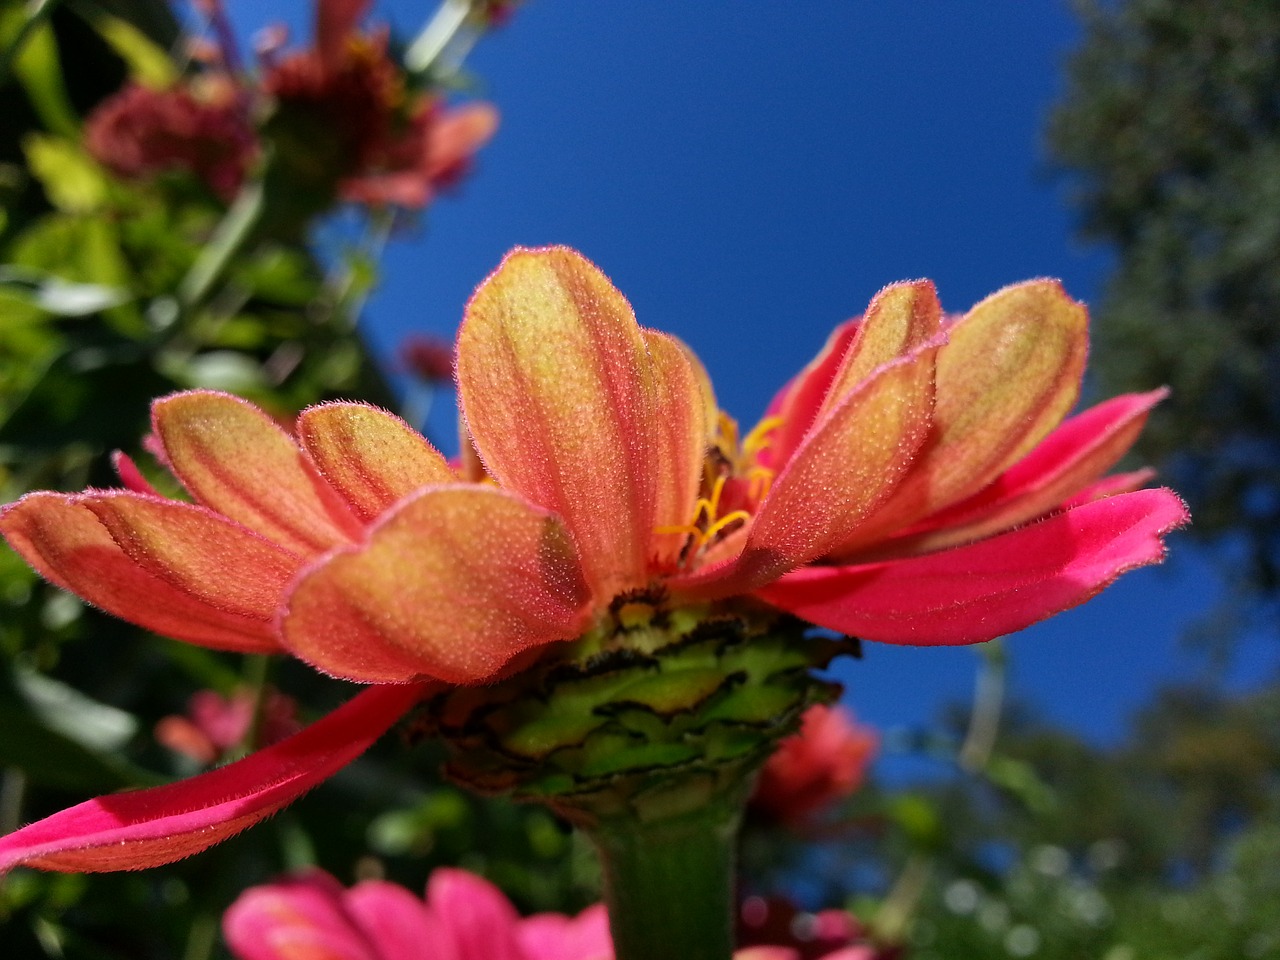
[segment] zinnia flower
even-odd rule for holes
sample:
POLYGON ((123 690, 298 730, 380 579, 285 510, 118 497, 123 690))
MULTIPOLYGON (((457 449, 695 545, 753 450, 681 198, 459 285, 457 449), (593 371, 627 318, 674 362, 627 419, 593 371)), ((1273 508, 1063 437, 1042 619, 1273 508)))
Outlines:
POLYGON ((244 93, 222 78, 205 83, 160 90, 132 84, 102 102, 86 119, 83 142, 90 153, 117 175, 126 179, 142 179, 166 172, 185 171, 203 182, 224 202, 234 198, 258 152, 257 136, 250 123, 244 93))
POLYGON ((346 890, 332 876, 317 870, 245 891, 229 908, 223 918, 224 936, 236 960, 413 960, 430 957, 451 960, 612 960, 613 950, 604 906, 594 905, 575 917, 548 913, 521 918, 503 893, 491 883, 466 871, 448 868, 435 870, 429 880, 425 901, 399 885, 382 881, 364 881, 346 890))
MULTIPOLYGON (((328 873, 317 870, 245 890, 223 916, 223 934, 236 960, 416 960, 429 957, 451 960, 613 960, 614 952, 605 910, 599 903, 574 916, 546 912, 522 919, 504 894, 489 881, 461 869, 435 869, 428 882, 425 901, 396 883, 366 880, 347 890, 328 873)), ((799 960, 801 953, 791 946, 757 946, 738 951, 734 960, 799 960)), ((819 938, 832 946, 851 941, 853 929, 840 925, 841 912, 829 911, 816 917, 829 928, 819 938)), ((854 945, 827 955, 826 960, 874 960, 872 949, 854 945)))
POLYGON ((261 88, 276 102, 282 120, 272 127, 278 136, 286 127, 295 129, 285 140, 291 150, 312 151, 307 163, 332 163, 333 169, 323 170, 324 178, 336 181, 340 197, 351 202, 395 205, 414 208, 425 206, 439 189, 454 185, 466 171, 475 152, 491 138, 497 127, 497 112, 490 104, 474 104, 451 110, 435 99, 414 95, 407 89, 403 70, 389 57, 386 30, 363 34, 356 28, 369 6, 368 0, 315 0, 315 46, 266 62, 261 88), (309 137, 323 135, 325 153, 316 154, 309 137))
MULTIPOLYGON (((733 422, 718 412, 707 377, 689 350, 670 336, 639 327, 626 301, 597 268, 570 249, 515 250, 472 297, 459 335, 457 377, 470 444, 460 472, 398 418, 368 405, 332 402, 303 411, 292 438, 256 407, 228 395, 198 390, 157 400, 153 425, 166 464, 196 502, 168 500, 146 489, 29 494, 0 513, 0 533, 46 578, 117 616, 184 641, 229 650, 292 653, 328 674, 371 685, 350 703, 290 739, 184 783, 92 800, 0 839, 0 871, 19 863, 64 870, 122 869, 167 862, 217 842, 276 810, 356 756, 429 691, 493 681, 534 661, 573 651, 571 641, 628 612, 628 599, 642 593, 669 615, 707 604, 744 619, 779 610, 817 625, 875 641, 929 644, 973 643, 1005 634, 1088 599, 1125 571, 1163 558, 1162 535, 1188 520, 1182 501, 1166 489, 1134 490, 1148 474, 1102 477, 1131 444, 1160 392, 1119 397, 1058 425, 1076 401, 1086 348, 1086 311, 1049 280, 1011 286, 947 322, 927 281, 888 286, 775 400, 768 419, 739 442, 733 422)), ((604 642, 626 644, 635 638, 624 624, 604 642)))
POLYGON ((804 713, 798 733, 782 741, 761 770, 750 804, 753 809, 778 822, 792 826, 801 824, 829 805, 852 794, 863 783, 866 769, 877 749, 879 738, 872 728, 857 724, 850 713, 842 707, 816 704, 804 713))

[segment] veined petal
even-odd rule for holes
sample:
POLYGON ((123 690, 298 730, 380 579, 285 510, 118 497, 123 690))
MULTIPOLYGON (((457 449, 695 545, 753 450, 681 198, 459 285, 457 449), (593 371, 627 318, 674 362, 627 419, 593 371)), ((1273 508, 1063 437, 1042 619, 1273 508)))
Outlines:
MULTIPOLYGON (((1143 429, 1151 408, 1169 393, 1162 389, 1147 393, 1120 396, 1093 407, 1065 422, 1041 442, 1034 450, 979 493, 924 521, 924 531, 901 538, 901 546, 917 554, 976 540, 1029 521, 1069 501, 1073 496, 1091 486, 1129 450, 1143 429)), ((1105 486, 1102 496, 1127 491, 1142 485, 1135 476, 1105 486)), ((896 551, 899 540, 888 545, 896 551)), ((1143 483, 1151 474, 1143 473, 1143 483)))
POLYGON ((742 553, 728 564, 671 583, 682 594, 707 598, 751 590, 831 551, 849 537, 861 521, 888 497, 912 464, 917 450, 928 435, 932 412, 934 367, 942 336, 907 355, 883 365, 817 422, 772 486, 748 529, 742 553))
POLYGON ((826 411, 831 409, 883 365, 908 354, 937 337, 941 327, 941 309, 933 282, 923 280, 893 284, 883 289, 873 298, 841 363, 833 378, 822 409, 826 411))
POLYGON ((531 915, 521 922, 517 934, 525 960, 608 960, 614 956, 614 952, 606 908, 603 904, 594 904, 575 916, 547 913, 531 915))
POLYGON ((209 509, 185 503, 122 492, 83 495, 80 500, 100 521, 126 556, 143 570, 158 577, 190 597, 229 613, 270 624, 284 591, 300 567, 299 558, 209 509))
POLYGON ((432 873, 427 885, 427 906, 431 913, 442 921, 442 932, 458 958, 484 958, 488 960, 524 960, 517 938, 520 919, 511 903, 499 889, 487 880, 461 869, 439 868, 432 873))
POLYGON ((318 561, 299 579, 282 612, 280 631, 284 645, 301 658, 332 675, 368 682, 400 682, 429 675, 452 683, 480 683, 495 677, 511 658, 525 650, 578 635, 589 597, 569 536, 555 516, 495 487, 430 487, 402 502, 373 528, 366 543, 337 550, 318 561))
POLYGON ((1165 488, 1134 492, 1088 503, 1002 535, 926 556, 854 566, 805 568, 757 591, 757 597, 817 625, 880 642, 932 645, 982 642, 1020 629, 1091 598, 1125 571, 1164 559, 1163 536, 1189 521, 1187 509, 1175 494, 1165 488))
MULTIPOLYGON (((652 423, 655 429, 653 471, 656 481, 655 528, 688 523, 697 497, 705 453, 715 434, 717 410, 709 379, 699 361, 685 345, 675 338, 647 329, 644 335, 652 359, 656 397, 652 423)), ((677 557, 686 538, 683 534, 654 535, 654 558, 659 564, 672 561, 677 557)))
MULTIPOLYGON (((19 554, 49 581, 113 615, 154 632, 207 647, 247 652, 273 652, 280 649, 269 618, 264 620, 242 605, 238 610, 208 599, 211 585, 190 576, 193 568, 187 565, 181 577, 166 580, 128 555, 86 501, 110 496, 120 500, 145 498, 129 493, 83 497, 41 492, 29 494, 0 512, 0 531, 19 554), (194 593, 181 583, 184 579, 198 587, 194 593)), ((199 567, 204 562, 188 553, 186 559, 199 567)), ((165 545, 181 554, 185 548, 177 543, 165 545)), ((274 557, 265 569, 274 569, 274 557)))
POLYGON ((298 734, 236 762, 184 781, 150 789, 110 795, 82 803, 0 838, 0 874, 19 865, 64 872, 97 872, 146 868, 178 860, 216 844, 277 811, 358 757, 433 687, 423 684, 371 688, 298 734))
POLYGON ((172 471, 198 501, 301 555, 312 555, 357 537, 361 528, 347 508, 314 471, 292 439, 260 409, 234 396, 210 391, 190 391, 165 397, 153 403, 153 427, 164 446, 165 458, 172 471))
POLYGON ((1077 399, 1087 351, 1087 310, 1068 297, 1056 281, 1030 281, 1005 288, 986 298, 947 330, 949 340, 938 356, 935 428, 918 464, 895 494, 844 548, 847 552, 872 542, 977 492, 1032 449, 1065 416, 1077 399))
POLYGON ((444 933, 432 919, 423 900, 397 884, 375 880, 365 880, 345 893, 344 905, 369 942, 376 946, 378 960, 389 960, 418 956, 429 957, 433 960, 462 960, 449 951, 444 933))
POLYGON ((371 405, 361 403, 335 402, 308 408, 299 415, 296 431, 300 441, 316 468, 362 520, 371 521, 408 494, 425 486, 456 482, 457 477, 443 456, 401 418, 371 405))
POLYGON ((577 543, 589 584, 602 598, 643 582, 655 508, 653 386, 647 347, 628 302, 593 264, 565 247, 513 251, 475 293, 468 306, 459 336, 458 371, 460 399, 474 443, 489 472, 505 487, 564 518, 577 543))
POLYGON ((369 943, 348 914, 345 901, 347 892, 334 878, 318 869, 245 890, 227 910, 223 918, 223 933, 229 947, 238 960, 384 960, 384 955, 372 951, 369 943))

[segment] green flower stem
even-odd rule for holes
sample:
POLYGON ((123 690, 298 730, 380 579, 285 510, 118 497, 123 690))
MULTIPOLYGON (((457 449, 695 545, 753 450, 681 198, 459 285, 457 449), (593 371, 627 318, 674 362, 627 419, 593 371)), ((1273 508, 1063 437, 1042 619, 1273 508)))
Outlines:
POLYGON ((741 812, 738 804, 718 798, 698 808, 678 815, 649 821, 620 817, 601 821, 587 828, 599 854, 604 877, 605 895, 617 960, 730 960, 733 953, 735 898, 734 877, 736 838, 741 812))

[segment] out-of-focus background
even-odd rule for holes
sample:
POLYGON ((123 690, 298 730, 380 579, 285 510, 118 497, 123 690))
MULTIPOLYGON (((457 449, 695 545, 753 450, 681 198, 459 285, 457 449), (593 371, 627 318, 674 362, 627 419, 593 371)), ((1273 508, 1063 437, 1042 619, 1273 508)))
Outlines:
MULTIPOLYGON (((73 147, 98 103, 148 64, 142 43, 101 45, 103 11, 177 50, 164 4, 65 2, 37 28, 64 54, 42 65, 5 57, 0 182, 6 205, 0 353, 0 441, 7 491, 111 482, 102 453, 137 446, 149 397, 185 385, 215 385, 276 402, 282 415, 323 397, 358 394, 405 411, 446 451, 457 443, 451 388, 414 373, 403 347, 424 335, 450 341, 469 293, 513 245, 571 244, 599 264, 631 301, 642 323, 679 334, 705 361, 722 407, 750 425, 780 385, 886 282, 922 276, 935 279, 945 308, 960 312, 1000 286, 1033 276, 1057 276, 1094 316, 1089 398, 1172 386, 1137 453, 1192 503, 1195 527, 1172 538, 1168 563, 1128 575, 1093 602, 981 650, 873 646, 834 669, 859 720, 877 730, 880 746, 865 788, 799 835, 754 823, 743 850, 748 890, 787 895, 809 908, 844 903, 910 957, 1280 957, 1278 597, 1280 578, 1280 80, 1280 10, 1255 0, 825 4, 738 2, 614 4, 551 0, 501 6, 461 65, 439 59, 421 81, 442 104, 494 103, 502 119, 465 174, 432 183, 433 201, 415 217, 304 196, 216 263, 234 194, 215 199, 180 182, 103 186, 73 147), (975 735, 1000 730, 975 760, 975 735)), ((238 889, 288 865, 317 862, 350 880, 358 862, 418 886, 428 864, 460 862, 499 880, 522 908, 570 909, 592 898, 594 879, 575 843, 539 814, 474 803, 430 779, 431 757, 368 760, 385 790, 343 781, 274 822, 256 850, 234 845, 156 876, 92 879, 13 875, 0 892, 0 934, 26 956, 216 956, 216 916, 238 889), (171 917, 144 935, 124 921, 162 903, 171 917), (341 829, 319 838, 314 826, 338 811, 341 829)), ((29 741, 3 735, 2 829, 105 789, 184 769, 150 739, 154 723, 203 686, 229 694, 242 682, 240 664, 132 635, 38 587, 7 552, 4 718, 29 741)), ((267 24, 288 23, 292 47, 309 43, 313 4, 291 1, 226 7, 246 63, 267 24)), ((429 17, 421 2, 394 0, 372 9, 403 50, 429 17)), ((305 704, 339 696, 303 671, 285 665, 272 682, 305 704)), ((0 21, 6 45, 22 30, 18 3, 0 21)), ((205 34, 200 5, 175 10, 187 29, 205 34)), ((293 142, 277 120, 277 152, 293 142)))

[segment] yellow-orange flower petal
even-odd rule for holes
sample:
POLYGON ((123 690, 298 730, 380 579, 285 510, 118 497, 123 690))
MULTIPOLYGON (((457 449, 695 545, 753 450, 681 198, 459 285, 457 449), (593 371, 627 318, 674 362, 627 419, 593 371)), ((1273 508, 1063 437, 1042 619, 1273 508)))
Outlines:
POLYGON ((917 464, 891 499, 841 548, 842 555, 977 492, 1036 445, 1065 416, 1077 399, 1087 351, 1087 313, 1083 305, 1069 298, 1056 281, 1030 281, 1005 288, 983 300, 966 315, 947 329, 948 341, 938 355, 934 428, 917 464))
POLYGON ((941 308, 934 286, 929 280, 895 283, 879 291, 871 302, 833 379, 819 416, 836 405, 881 365, 908 354, 937 336, 941 328, 941 308))
POLYGON ((155 632, 207 647, 248 652, 272 652, 280 649, 269 620, 210 601, 205 589, 198 596, 142 567, 120 547, 83 497, 41 492, 28 495, 0 512, 0 531, 14 549, 48 580, 109 613, 155 632))
POLYGON ((454 683, 479 683, 494 678, 511 658, 530 648, 574 637, 582 631, 588 594, 569 536, 557 517, 493 487, 456 486, 428 488, 404 501, 373 529, 366 544, 334 550, 303 575, 287 600, 279 625, 285 647, 327 673, 366 682, 397 682, 428 676, 454 683))
POLYGON ((655 394, 648 350, 628 302, 596 267, 576 252, 563 248, 513 251, 479 288, 468 305, 459 337, 458 375, 460 399, 473 441, 488 471, 500 484, 564 518, 576 541, 589 584, 600 597, 643 583, 656 506, 655 478, 670 474, 655 461, 665 453, 652 422, 655 394))
POLYGON ((171 469, 190 493, 200 502, 304 557, 356 538, 360 528, 348 509, 317 475, 292 439, 257 407, 231 395, 209 391, 189 391, 157 400, 153 405, 153 425, 171 469))
POLYGON ((364 403, 334 402, 306 409, 299 416, 296 429, 300 442, 321 474, 362 520, 371 521, 408 494, 424 486, 455 482, 457 477, 442 455, 400 418, 376 407, 364 403))
POLYGON ((97 517, 124 553, 145 571, 163 579, 186 594, 225 611, 270 624, 285 588, 298 571, 298 559, 278 546, 207 509, 185 503, 121 492, 86 495, 81 502, 97 517))
MULTIPOLYGON (((660 452, 655 458, 657 496, 654 515, 654 528, 675 527, 688 522, 691 506, 697 499, 705 453, 714 436, 717 412, 709 379, 699 361, 685 345, 675 338, 647 329, 643 334, 652 359, 656 396, 652 423, 656 431, 654 441, 660 452)), ((652 560, 660 566, 676 559, 686 539, 686 535, 666 533, 655 537, 652 560)))

